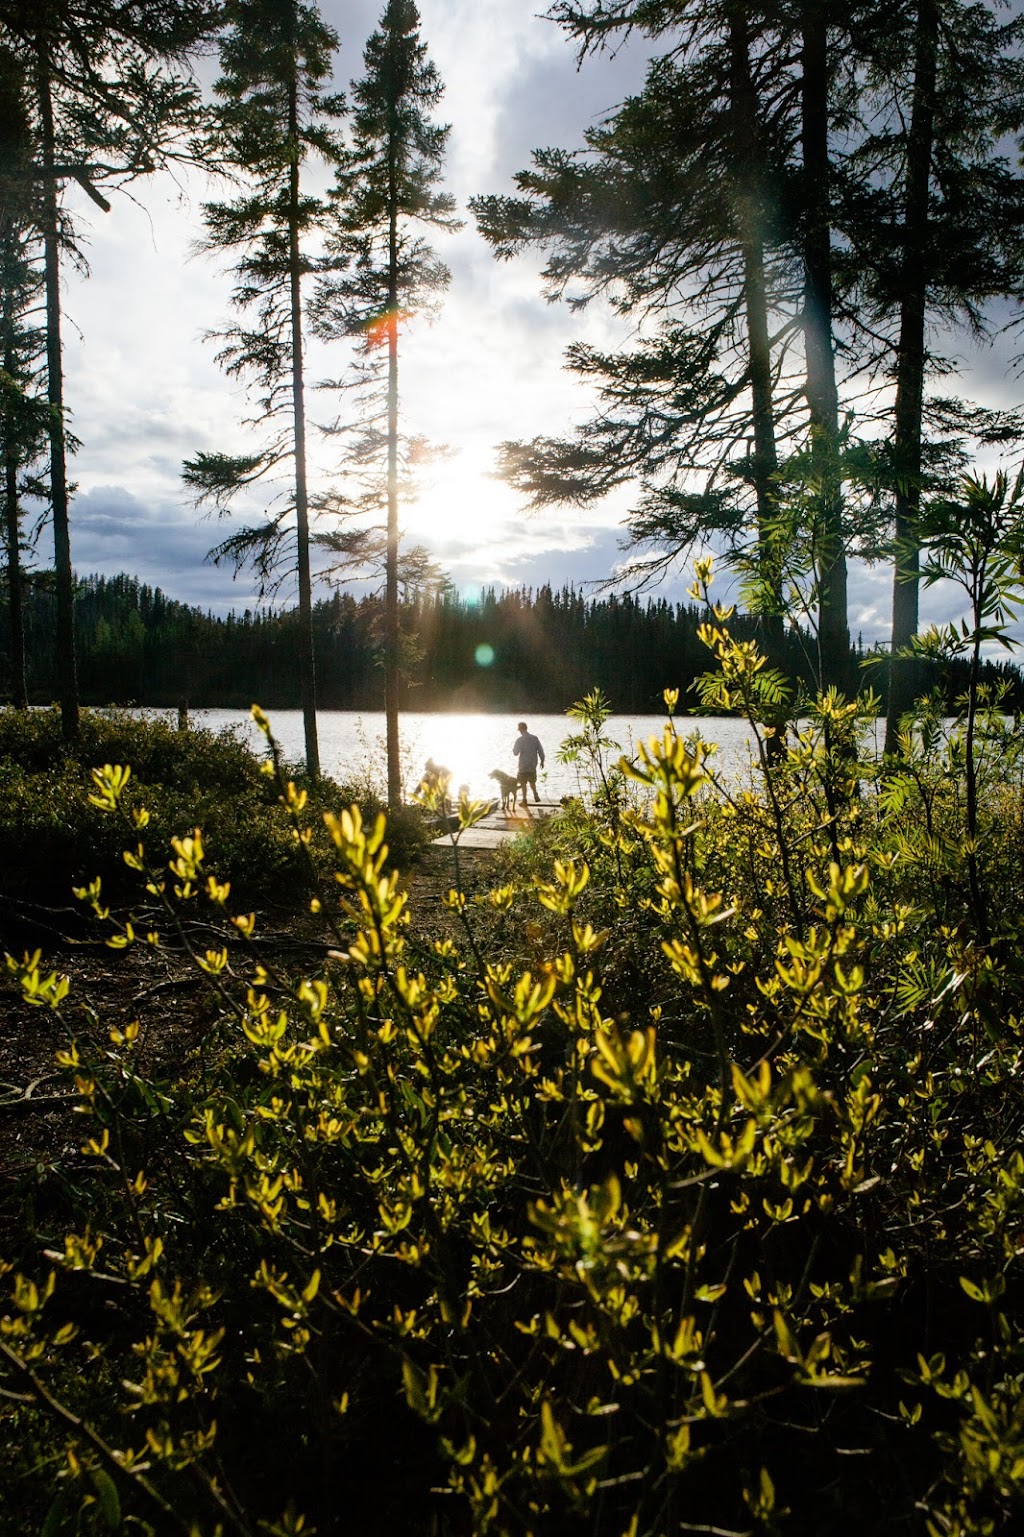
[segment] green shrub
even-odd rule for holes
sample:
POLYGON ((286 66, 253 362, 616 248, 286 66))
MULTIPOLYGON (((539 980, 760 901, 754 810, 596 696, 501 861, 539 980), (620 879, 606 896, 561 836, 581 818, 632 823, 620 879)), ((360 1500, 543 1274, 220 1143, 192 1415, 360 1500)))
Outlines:
POLYGON ((9 760, 30 772, 45 773, 64 760, 73 760, 88 771, 108 763, 131 763, 137 780, 188 790, 199 786, 218 788, 227 793, 254 792, 259 784, 259 761, 234 733, 191 728, 181 732, 161 717, 142 717, 119 711, 82 711, 80 718, 80 739, 72 751, 62 737, 60 712, 56 709, 21 710, 0 707, 0 760, 9 760))
MULTIPOLYGON (((196 1059, 159 1083, 139 1070, 133 1029, 114 1031, 103 1053, 64 1052, 86 1113, 87 1209, 59 1235, 40 1235, 55 1259, 12 1273, 1 1344, 17 1498, 61 1528, 110 1529, 130 1517, 155 1529, 299 1532, 365 1525, 407 1533, 659 1535, 689 1529, 832 1534, 872 1531, 979 1534, 1011 1530, 1023 1512, 1024 1343, 1020 1323, 1019 1245, 1024 1206, 1019 1097, 1022 1056, 1014 989, 968 936, 906 905, 887 910, 873 885, 894 878, 886 808, 848 790, 836 827, 823 784, 833 769, 808 735, 778 772, 818 784, 821 800, 793 799, 783 825, 764 801, 708 802, 704 769, 670 728, 624 771, 645 795, 589 826, 604 883, 578 858, 450 906, 464 936, 426 942, 385 859, 383 824, 369 828, 355 810, 328 819, 338 880, 322 900, 332 955, 314 975, 243 964, 217 944, 196 958, 217 999, 217 1024, 196 1059), (628 907, 652 991, 611 1012, 602 995, 603 958, 628 907), (764 893, 774 826, 782 825, 798 887, 764 893), (529 970, 492 950, 508 912, 519 911, 529 970), (698 869, 726 876, 721 892, 697 879, 698 869)), ((200 846, 185 841, 156 885, 187 911, 206 887, 200 846)), ((32 961, 13 966, 27 996, 66 1012, 59 983, 32 961)), ((116 775, 96 786, 112 820, 139 821, 116 775)), ((307 825, 301 793, 286 792, 297 829, 307 825)), ((559 835, 583 836, 577 810, 559 835)))
MULTIPOLYGON (((409 1537, 662 1537, 692 1530, 836 1537, 883 1530, 908 1537, 996 1537, 1024 1519, 1024 1339, 1020 1265, 1024 1210, 1019 874, 1007 875, 1022 814, 1018 733, 971 730, 971 748, 910 721, 903 764, 879 767, 857 751, 866 706, 831 694, 760 755, 758 781, 716 788, 710 759, 673 729, 609 773, 598 697, 580 705, 574 751, 595 755, 594 806, 571 805, 476 898, 452 889, 446 929, 413 910, 387 860, 384 825, 351 810, 317 819, 301 790, 278 780, 300 850, 326 832, 334 870, 316 898, 325 928, 323 964, 300 972, 240 947, 252 921, 207 873, 201 839, 179 838, 168 865, 125 776, 100 770, 94 800, 123 838, 168 923, 203 902, 222 913, 224 936, 193 957, 209 985, 214 1019, 193 1054, 159 1079, 141 1067, 137 1027, 113 1029, 101 1051, 73 1041, 72 1000, 36 956, 8 963, 26 998, 67 1021, 62 1060, 84 1111, 84 1156, 60 1224, 26 1236, 0 1320, 0 1452, 12 1513, 59 1530, 331 1532, 368 1527, 409 1537), (948 766, 969 751, 988 847, 964 851, 965 800, 948 766)), ((721 616, 707 638, 758 732, 778 730, 778 712, 758 709, 756 651, 733 646, 721 616)), ((112 918, 111 944, 158 943, 112 918)))
MULTIPOLYGON (((296 909, 304 907, 312 891, 309 864, 280 805, 277 786, 254 753, 232 733, 192 729, 180 731, 161 719, 134 717, 122 712, 82 712, 80 742, 71 750, 63 740, 58 710, 20 711, 0 708, 0 864, 7 893, 47 901, 69 901, 72 889, 100 874, 109 898, 124 901, 137 887, 124 865, 122 831, 92 803, 92 772, 108 764, 132 767, 125 806, 147 806, 152 840, 164 846, 202 826, 210 868, 233 885, 237 900, 296 909)), ((395 859, 411 860, 423 838, 419 816, 412 811, 396 822, 392 846, 395 859)), ((353 793, 324 778, 313 792, 315 804, 327 808, 348 804, 353 793)), ((328 854, 329 843, 318 828, 310 849, 321 865, 328 854)), ((364 793, 363 803, 371 813, 378 808, 364 793)))

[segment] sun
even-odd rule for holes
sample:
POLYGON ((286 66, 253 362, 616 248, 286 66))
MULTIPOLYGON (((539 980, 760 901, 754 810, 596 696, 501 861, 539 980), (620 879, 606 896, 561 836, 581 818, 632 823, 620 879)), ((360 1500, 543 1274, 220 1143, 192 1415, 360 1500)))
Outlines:
POLYGON ((402 504, 400 519, 406 541, 425 544, 443 565, 449 562, 460 563, 475 552, 490 548, 509 537, 516 514, 516 500, 511 490, 492 476, 486 457, 483 463, 475 462, 476 456, 460 454, 431 465, 424 470, 422 487, 402 504))

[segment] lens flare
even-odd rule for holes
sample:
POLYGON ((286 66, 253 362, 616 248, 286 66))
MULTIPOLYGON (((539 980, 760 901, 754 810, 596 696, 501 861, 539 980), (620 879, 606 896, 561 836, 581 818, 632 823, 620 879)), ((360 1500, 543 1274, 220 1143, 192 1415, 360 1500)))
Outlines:
POLYGON ((476 647, 475 654, 475 660, 478 666, 485 667, 491 666, 495 657, 495 653, 493 647, 487 643, 482 643, 476 647))
POLYGON ((362 323, 362 329, 366 337, 367 346, 372 348, 386 344, 393 335, 397 336, 398 326, 411 317, 411 312, 403 309, 385 309, 362 323))

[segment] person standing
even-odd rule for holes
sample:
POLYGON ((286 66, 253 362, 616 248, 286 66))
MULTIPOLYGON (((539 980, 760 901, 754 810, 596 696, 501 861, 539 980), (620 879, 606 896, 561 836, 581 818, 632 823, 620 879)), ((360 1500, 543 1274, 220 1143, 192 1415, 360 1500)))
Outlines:
POLYGON ((522 804, 525 809, 528 803, 527 787, 532 787, 535 804, 541 802, 537 791, 536 778, 538 765, 543 769, 545 762, 545 755, 543 747, 538 737, 529 732, 526 721, 519 721, 518 726, 519 736, 514 742, 512 751, 518 760, 518 782, 522 795, 522 804))

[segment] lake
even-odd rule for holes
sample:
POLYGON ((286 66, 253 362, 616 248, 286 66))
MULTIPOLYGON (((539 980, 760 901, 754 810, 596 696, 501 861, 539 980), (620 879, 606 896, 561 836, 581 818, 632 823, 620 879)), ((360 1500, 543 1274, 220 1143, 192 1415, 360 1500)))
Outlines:
MULTIPOLYGON (((400 724, 403 781, 407 795, 417 785, 428 756, 451 770, 454 789, 466 784, 473 799, 493 798, 495 785, 488 772, 496 767, 513 774, 517 765, 511 749, 517 734, 516 715, 469 713, 403 713, 400 724)), ((386 781, 384 713, 322 711, 317 713, 322 772, 340 781, 368 783, 383 791, 386 781)), ((538 774, 538 789, 543 799, 556 800, 580 791, 576 767, 555 761, 560 744, 577 727, 564 714, 529 716, 529 729, 539 737, 546 752, 546 767, 538 774)), ((677 729, 686 734, 698 728, 704 740, 720 744, 720 769, 729 777, 742 773, 748 760, 750 736, 746 722, 732 718, 680 718, 677 729)), ((257 751, 262 751, 263 738, 246 711, 222 709, 191 710, 190 723, 216 731, 232 729, 257 751)), ((662 735, 666 716, 611 716, 604 730, 628 754, 649 737, 662 735)), ((302 712, 285 710, 270 713, 271 726, 285 757, 294 761, 303 758, 302 712)), ((174 719, 173 712, 149 711, 143 713, 174 719)))

